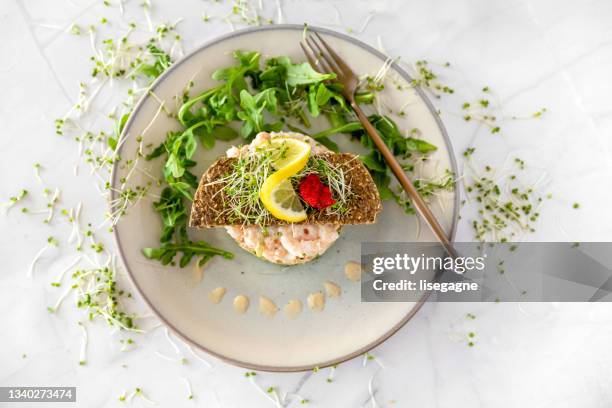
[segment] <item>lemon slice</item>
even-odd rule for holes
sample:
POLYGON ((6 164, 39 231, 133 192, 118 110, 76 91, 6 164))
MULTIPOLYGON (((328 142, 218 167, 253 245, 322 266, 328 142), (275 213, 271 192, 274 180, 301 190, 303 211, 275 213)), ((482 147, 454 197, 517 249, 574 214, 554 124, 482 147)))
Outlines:
POLYGON ((274 174, 280 173, 286 178, 290 177, 298 172, 307 164, 311 149, 310 144, 301 140, 287 137, 279 137, 271 139, 269 147, 274 153, 272 166, 278 171, 274 174))
POLYGON ((310 144, 301 140, 285 137, 272 138, 268 147, 273 153, 273 161, 272 165, 277 170, 267 178, 262 185, 259 196, 264 206, 275 218, 289 222, 301 222, 307 218, 307 214, 291 184, 289 178, 299 172, 307 164, 311 149, 310 144))
POLYGON ((276 218, 285 221, 295 223, 303 221, 308 217, 298 196, 294 190, 288 178, 285 178, 277 172, 267 178, 264 182, 260 191, 260 199, 268 211, 276 218))

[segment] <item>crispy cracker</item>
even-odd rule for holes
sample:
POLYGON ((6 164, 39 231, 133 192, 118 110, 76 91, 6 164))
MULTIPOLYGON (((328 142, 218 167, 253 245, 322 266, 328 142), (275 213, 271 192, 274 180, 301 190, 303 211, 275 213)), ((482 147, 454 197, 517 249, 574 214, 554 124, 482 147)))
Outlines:
MULTIPOLYGON (((382 207, 378 190, 368 171, 356 155, 345 153, 337 154, 327 153, 318 156, 343 169, 346 182, 349 186, 351 193, 347 201, 347 210, 344 214, 330 213, 325 209, 319 210, 308 208, 308 218, 301 223, 316 224, 369 224, 375 222, 377 214, 381 211, 382 207)), ((189 225, 197 228, 217 227, 237 224, 229 219, 229 213, 225 211, 228 200, 223 190, 224 182, 216 182, 233 171, 234 158, 220 158, 203 174, 194 198, 189 225)), ((280 225, 288 223, 269 216, 262 225, 280 225)))

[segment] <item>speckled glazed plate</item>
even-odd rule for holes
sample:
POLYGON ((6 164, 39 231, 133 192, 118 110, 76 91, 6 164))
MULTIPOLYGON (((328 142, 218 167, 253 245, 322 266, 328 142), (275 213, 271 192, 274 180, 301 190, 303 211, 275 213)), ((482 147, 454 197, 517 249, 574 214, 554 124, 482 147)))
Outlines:
MULTIPOLYGON (((282 267, 265 262, 239 248, 223 229, 190 230, 192 240, 202 239, 235 253, 235 259, 228 260, 217 257, 206 265, 201 280, 195 267, 164 267, 144 258, 139 250, 144 247, 158 246, 161 223, 151 206, 154 199, 145 198, 127 213, 116 226, 116 238, 124 264, 135 286, 152 310, 175 334, 204 351, 236 365, 260 370, 296 371, 331 365, 358 356, 384 341, 406 323, 420 307, 420 303, 361 303, 360 284, 346 279, 344 272, 346 261, 359 261, 361 241, 434 241, 433 237, 424 227, 420 232, 415 216, 407 216, 395 203, 387 202, 375 225, 344 227, 340 238, 328 252, 315 261, 296 267, 282 267), (304 305, 304 311, 295 319, 288 319, 281 311, 271 318, 259 314, 258 299, 263 294, 282 308, 291 299, 300 299, 304 305), (317 312, 308 309, 306 301, 308 294, 323 290, 324 281, 333 281, 343 289, 340 298, 326 299, 325 310, 317 312), (246 314, 237 314, 231 302, 238 293, 250 297, 251 305, 246 314), (222 301, 214 305, 209 299, 210 290, 224 286, 227 291, 222 301)), ((152 90, 171 110, 176 106, 174 96, 180 94, 190 80, 194 81, 193 95, 214 85, 211 75, 216 69, 233 64, 231 52, 238 49, 259 51, 264 56, 289 55, 295 62, 304 60, 299 44, 304 27, 296 25, 277 25, 234 32, 203 45, 174 65, 154 83, 152 90)), ((439 148, 419 171, 425 177, 442 175, 445 169, 456 170, 448 139, 435 110, 420 91, 387 86, 381 95, 382 104, 396 110, 402 107, 406 113, 402 118, 395 118, 401 130, 420 129, 424 137, 439 148)), ((136 135, 143 135, 145 144, 159 145, 168 131, 180 129, 176 121, 163 114, 155 116, 160 102, 150 95, 140 101, 125 127, 126 140, 121 147, 121 158, 133 157, 138 146, 136 135)), ((371 47, 345 35, 326 30, 310 28, 320 32, 359 74, 377 73, 386 57, 371 47)), ((452 237, 457 217, 457 197, 450 191, 431 206, 452 237)), ((128 183, 142 186, 150 180, 146 174, 161 175, 162 160, 138 162, 141 171, 133 171, 128 183)), ((228 143, 217 143, 213 151, 197 150, 195 174, 202 174, 209 165, 229 147, 228 143)), ((406 73, 394 64, 388 77, 406 86, 410 80, 406 73)), ((339 135, 336 139, 342 149, 359 153, 359 147, 339 135)), ((115 185, 125 171, 118 167, 114 174, 115 185)), ((323 128, 325 124, 315 124, 314 129, 323 128)))

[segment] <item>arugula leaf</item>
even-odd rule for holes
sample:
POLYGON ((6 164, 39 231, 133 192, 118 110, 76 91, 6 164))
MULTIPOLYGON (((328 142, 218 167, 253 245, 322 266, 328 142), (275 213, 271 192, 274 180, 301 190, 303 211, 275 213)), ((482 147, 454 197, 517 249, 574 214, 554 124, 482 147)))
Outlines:
POLYGON ((409 137, 404 137, 399 130, 394 122, 389 118, 385 116, 371 115, 369 119, 383 137, 388 145, 393 151, 395 155, 405 156, 410 152, 417 152, 426 154, 437 149, 437 147, 425 141, 409 137))
POLYGON ((355 99, 356 103, 361 104, 371 104, 374 102, 375 98, 375 94, 372 92, 356 92, 355 97, 355 99))
POLYGON ((291 63, 289 58, 278 60, 286 69, 286 81, 289 86, 293 86, 317 83, 327 80, 335 78, 335 74, 332 73, 328 74, 323 74, 314 70, 308 62, 297 64, 291 63))
POLYGON ((160 240, 162 243, 171 241, 172 238, 176 230, 186 225, 186 212, 181 195, 176 193, 172 188, 167 187, 162 190, 159 201, 153 203, 153 207, 160 216, 162 220, 164 228, 160 240))
POLYGON ((340 152, 339 146, 337 144, 327 137, 320 137, 316 140, 320 143, 332 151, 336 153, 340 152))
POLYGON ((272 113, 276 113, 276 104, 275 89, 269 88, 253 96, 246 90, 242 90, 240 93, 240 105, 243 110, 237 113, 238 118, 244 121, 241 131, 244 138, 248 139, 263 130, 264 123, 263 111, 267 110, 272 113))
MULTIPOLYGON (((184 173, 185 169, 182 165, 179 156, 175 153, 170 153, 165 165, 165 169, 172 177, 176 178, 181 177, 184 173)), ((169 176, 166 174, 166 178, 169 176)))
POLYGON ((375 172, 382 172, 382 173, 386 172, 386 166, 385 162, 380 160, 378 152, 372 152, 368 155, 361 155, 360 158, 361 160, 368 169, 375 172))
POLYGON ((179 253, 183 253, 178 265, 183 268, 195 257, 201 257, 197 265, 202 266, 214 256, 218 255, 228 259, 233 259, 233 253, 213 247, 204 241, 199 241, 195 242, 188 240, 177 244, 165 244, 158 248, 142 248, 142 254, 148 259, 159 260, 163 265, 167 265, 171 263, 179 253))
POLYGON ((326 84, 321 83, 318 87, 316 93, 316 103, 320 106, 322 106, 328 103, 330 99, 334 96, 334 93, 329 90, 325 85, 326 84))
POLYGON ((313 139, 318 139, 341 133, 352 133, 358 131, 363 130, 363 125, 359 122, 349 122, 336 127, 331 128, 317 133, 312 135, 313 139))
POLYGON ((194 120, 195 116, 191 110, 196 104, 201 103, 203 104, 216 93, 222 89, 222 86, 219 86, 206 91, 194 98, 190 99, 182 105, 179 109, 177 116, 179 120, 183 126, 187 126, 190 122, 194 120))
POLYGON ((406 149, 410 151, 417 151, 425 154, 437 150, 436 146, 427 142, 427 141, 420 139, 416 139, 409 136, 406 140, 406 149))
POLYGON ((308 108, 312 117, 318 117, 320 113, 318 101, 317 103, 317 90, 315 86, 311 85, 309 88, 308 93, 308 98, 307 100, 308 104, 308 108))
POLYGON ((215 138, 213 134, 208 132, 204 128, 204 130, 198 133, 199 138, 201 143, 204 148, 209 150, 215 147, 215 138))
POLYGON ((169 184, 173 189, 181 194, 190 201, 193 201, 193 196, 191 192, 191 187, 189 183, 182 181, 177 181, 173 182, 169 182, 169 184))
POLYGON ((228 126, 219 126, 214 129, 213 134, 215 139, 223 141, 229 141, 234 139, 238 136, 238 132, 234 129, 228 126))
POLYGON ((180 143, 184 141, 185 157, 190 159, 195 153, 197 148, 197 144, 195 132, 199 125, 193 125, 195 126, 186 130, 181 137, 176 143, 180 143))
POLYGON ((254 84, 254 87, 263 89, 272 88, 277 88, 281 89, 285 87, 283 85, 286 81, 287 70, 286 66, 291 64, 290 60, 286 57, 279 57, 275 58, 271 58, 267 60, 265 69, 259 74, 257 83, 254 84))
POLYGON ((182 254, 179 264, 180 267, 184 267, 195 257, 200 257, 199 264, 202 265, 217 254, 229 259, 233 257, 233 253, 216 248, 203 241, 193 242, 188 239, 186 227, 187 223, 187 211, 183 199, 183 191, 188 191, 190 186, 187 182, 178 182, 170 183, 170 186, 163 189, 159 200, 153 204, 154 209, 160 215, 163 225, 163 230, 160 239, 161 247, 157 248, 143 248, 142 252, 145 257, 149 259, 158 260, 164 265, 171 263, 178 254, 182 254), (179 242, 172 242, 175 237, 179 242))

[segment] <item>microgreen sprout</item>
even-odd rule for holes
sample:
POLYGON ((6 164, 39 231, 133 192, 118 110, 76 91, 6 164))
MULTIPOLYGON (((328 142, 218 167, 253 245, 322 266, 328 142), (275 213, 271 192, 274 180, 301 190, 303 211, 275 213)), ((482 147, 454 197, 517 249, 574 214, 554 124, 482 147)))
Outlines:
POLYGON ((69 27, 69 33, 73 35, 78 36, 82 34, 82 31, 79 25, 78 25, 74 23, 69 27))
POLYGON ((224 19, 230 26, 231 30, 235 31, 235 24, 245 24, 249 26, 260 26, 264 20, 255 7, 251 5, 251 2, 247 0, 234 0, 231 11, 224 19))
MULTIPOLYGON (((453 191, 455 183, 455 178, 453 173, 446 169, 443 176, 442 176, 437 179, 414 179, 413 184, 425 200, 431 201, 431 199, 440 197, 443 192, 449 192, 453 191)), ((405 214, 415 214, 416 210, 411 201, 403 190, 400 189, 396 192, 392 190, 391 191, 395 200, 404 210, 405 214)), ((438 202, 442 203, 443 199, 438 202)))
POLYGON ((498 118, 493 112, 494 108, 489 99, 481 98, 474 102, 463 102, 461 106, 463 112, 462 116, 465 122, 469 122, 474 121, 483 124, 489 128, 490 132, 494 134, 500 132, 501 128, 498 123, 498 118))
MULTIPOLYGON (((110 256, 106 264, 92 269, 78 269, 72 274, 73 284, 69 290, 74 290, 76 297, 76 302, 77 308, 83 309, 90 320, 92 320, 97 316, 101 317, 110 325, 126 331, 143 332, 135 324, 136 316, 125 311, 125 307, 122 300, 126 298, 130 298, 131 294, 119 288, 116 278, 117 274, 117 269, 114 257, 110 256)), ((56 310, 57 306, 52 309, 56 310)))
POLYGON ((121 349, 120 350, 121 352, 125 352, 129 350, 131 346, 132 346, 136 343, 135 342, 132 338, 128 338, 126 339, 122 339, 119 341, 122 345, 121 349))
MULTIPOLYGON (((468 161, 469 174, 467 178, 471 178, 471 182, 466 182, 465 186, 468 198, 476 203, 477 211, 477 218, 471 221, 476 238, 482 242, 508 242, 518 239, 522 233, 529 233, 535 231, 534 225, 540 215, 538 208, 542 202, 542 197, 535 191, 536 185, 524 186, 515 174, 500 177, 498 172, 491 168, 483 174, 478 174, 468 161)), ((514 162, 521 171, 525 168, 525 162, 517 157, 514 162)))
POLYGON ((180 364, 181 360, 180 358, 175 358, 167 355, 158 351, 155 351, 155 355, 165 360, 180 364))
POLYGON ((362 365, 365 367, 369 361, 373 361, 375 358, 374 356, 367 352, 363 355, 362 365))
POLYGON ((194 398, 194 397, 190 381, 185 377, 181 377, 181 379, 185 384, 187 391, 187 399, 189 400, 193 400, 194 398))
POLYGON ((4 209, 5 212, 9 210, 12 207, 23 200, 28 195, 28 191, 26 189, 22 189, 18 196, 11 196, 8 201, 2 205, 4 209))
POLYGON ((47 204, 47 210, 48 208, 47 217, 42 221, 46 224, 48 224, 52 219, 54 215, 54 211, 59 199, 60 194, 60 190, 56 188, 51 198, 47 204))
POLYGON ((547 108, 544 107, 539 110, 529 115, 521 115, 523 116, 515 115, 511 116, 510 118, 514 120, 522 120, 537 119, 541 118, 544 114, 548 112, 547 108))
POLYGON ((68 212, 68 219, 72 226, 71 232, 68 238, 68 242, 71 243, 76 242, 76 250, 81 252, 83 238, 81 232, 79 223, 82 204, 80 201, 77 205, 76 209, 70 209, 68 212))
POLYGON ((34 163, 33 168, 34 166, 34 173, 35 177, 38 182, 43 183, 43 181, 41 177, 40 176, 40 171, 41 167, 40 163, 34 163))
POLYGON ((212 367, 211 363, 206 360, 199 355, 197 353, 191 346, 187 346, 189 350, 194 357, 195 358, 201 362, 209 368, 213 368, 212 367))
POLYGON ((27 274, 27 278, 32 278, 34 271, 36 265, 45 252, 51 247, 59 247, 59 241, 53 236, 49 236, 47 239, 47 244, 37 252, 29 266, 27 274))
MULTIPOLYGON (((257 374, 251 371, 252 372, 246 372, 245 376, 254 387, 264 396, 274 404, 278 407, 285 406, 279 395, 279 394, 274 386, 270 386, 263 388, 258 384, 255 378, 257 374)), ((283 401, 287 396, 286 394, 283 398, 283 401)))
POLYGON ((334 381, 334 377, 337 366, 336 365, 332 365, 329 370, 329 374, 326 380, 327 383, 331 383, 334 381))
POLYGON ((546 108, 542 108, 531 115, 535 118, 540 118, 543 114, 547 112, 547 110, 546 108))
POLYGON ((136 387, 134 391, 127 397, 127 402, 131 402, 132 399, 137 397, 142 399, 142 400, 148 404, 152 405, 156 405, 156 403, 145 395, 143 391, 140 387, 136 387))
MULTIPOLYGON (((432 70, 428 61, 422 60, 418 60, 411 66, 413 79, 411 85, 415 87, 420 87, 427 90, 436 98, 440 98, 442 94, 454 94, 454 89, 440 82, 437 74, 432 70)), ((443 66, 447 66, 445 63, 443 66)))
POLYGON ((49 313, 53 313, 57 312, 65 300, 75 288, 76 287, 70 287, 59 297, 54 306, 50 306, 46 308, 49 313))
POLYGON ((78 324, 81 330, 82 334, 82 341, 81 345, 79 361, 79 365, 85 365, 87 360, 86 359, 87 348, 88 342, 88 334, 86 329, 83 323, 82 322, 78 322, 78 324))
POLYGON ((464 157, 470 157, 475 152, 475 148, 474 147, 470 147, 466 149, 463 154, 464 157))
POLYGON ((52 286, 56 287, 60 287, 67 272, 71 270, 82 260, 82 256, 77 256, 76 258, 63 269, 59 272, 56 278, 51 283, 52 286))

